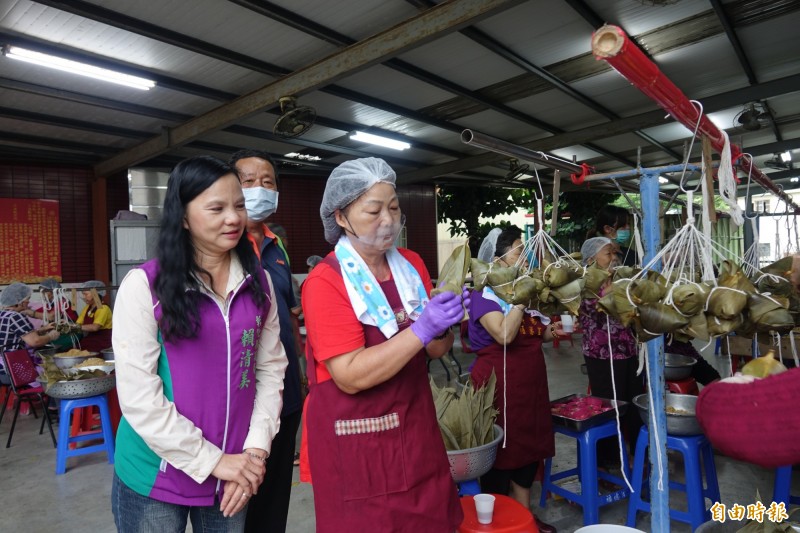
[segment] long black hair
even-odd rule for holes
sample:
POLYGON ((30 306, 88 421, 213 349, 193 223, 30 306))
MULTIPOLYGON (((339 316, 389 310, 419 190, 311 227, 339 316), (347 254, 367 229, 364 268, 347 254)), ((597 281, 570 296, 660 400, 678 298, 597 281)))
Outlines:
POLYGON ((628 220, 629 214, 627 210, 621 207, 611 205, 607 205, 600 209, 596 217, 595 225, 587 231, 586 239, 598 236, 606 236, 604 230, 605 226, 610 226, 614 228, 621 228, 628 224, 628 220))
MULTIPOLYGON (((219 159, 209 156, 200 156, 183 160, 174 167, 169 177, 157 249, 159 271, 155 281, 155 292, 162 308, 162 317, 158 324, 165 339, 194 338, 200 326, 198 307, 196 303, 197 291, 201 286, 196 275, 209 273, 200 267, 195 258, 195 249, 188 230, 184 226, 187 204, 210 187, 219 179, 228 174, 237 175, 235 169, 219 159)), ((255 274, 261 266, 245 231, 234 248, 245 273, 251 275, 250 291, 258 307, 264 307, 267 287, 263 286, 261 276, 255 274)))

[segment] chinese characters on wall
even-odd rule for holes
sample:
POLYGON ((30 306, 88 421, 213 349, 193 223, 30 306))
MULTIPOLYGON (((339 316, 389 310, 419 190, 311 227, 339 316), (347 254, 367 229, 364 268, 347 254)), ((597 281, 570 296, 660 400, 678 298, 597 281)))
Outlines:
POLYGON ((59 210, 58 201, 50 200, 8 199, 0 198, 0 284, 7 284, 13 281, 28 283, 36 283, 47 277, 61 278, 61 268, 59 210))

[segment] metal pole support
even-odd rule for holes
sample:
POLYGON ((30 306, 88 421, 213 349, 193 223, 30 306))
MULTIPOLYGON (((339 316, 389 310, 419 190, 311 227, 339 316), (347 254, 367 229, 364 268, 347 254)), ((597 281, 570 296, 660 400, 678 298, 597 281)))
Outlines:
MULTIPOLYGON (((647 342, 648 352, 648 371, 653 403, 650 407, 650 451, 649 455, 651 464, 650 486, 651 504, 651 533, 668 533, 670 529, 669 504, 669 484, 667 468, 666 441, 665 386, 663 373, 664 363, 663 336, 647 342), (659 447, 663 462, 663 471, 660 477, 656 451, 659 447), (663 479, 662 490, 658 490, 659 479, 663 479), (652 424, 654 415, 656 425, 652 424)), ((645 256, 642 264, 647 264, 658 252, 661 237, 659 215, 659 174, 655 172, 643 172, 640 183, 643 218, 643 232, 645 256)), ((653 268, 660 270, 662 265, 658 263, 653 268)))

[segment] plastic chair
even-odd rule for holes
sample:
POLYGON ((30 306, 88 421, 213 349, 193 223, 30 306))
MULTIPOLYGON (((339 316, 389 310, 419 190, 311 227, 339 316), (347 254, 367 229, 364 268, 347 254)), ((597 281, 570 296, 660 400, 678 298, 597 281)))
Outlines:
MULTIPOLYGON (((598 480, 603 479, 621 487, 626 487, 624 480, 618 477, 597 469, 597 441, 606 438, 617 437, 616 420, 609 421, 579 432, 559 425, 554 425, 554 431, 575 439, 578 443, 577 454, 577 467, 553 474, 551 472, 552 458, 545 459, 545 464, 540 503, 540 507, 545 507, 548 492, 558 495, 569 501, 579 504, 583 507, 584 526, 599 523, 599 507, 621 500, 629 495, 628 488, 623 488, 601 496, 598 491, 598 480), (580 492, 574 492, 556 484, 554 482, 569 477, 577 475, 580 482, 580 492)), ((628 472, 628 465, 622 465, 627 476, 628 472)))
MULTIPOLYGON (((3 353, 4 364, 10 378, 11 393, 14 397, 14 414, 6 448, 10 447, 21 404, 26 401, 30 406, 35 418, 37 418, 34 402, 38 400, 44 412, 39 434, 42 434, 46 421, 50 432, 54 447, 56 447, 56 441, 44 396, 44 390, 40 385, 30 386, 31 383, 35 383, 38 376, 33 360, 27 350, 19 350, 7 351, 3 353)), ((0 424, 6 409, 6 402, 4 402, 0 411, 0 424)))
POLYGON ((696 380, 690 377, 683 380, 675 381, 666 381, 665 383, 669 392, 673 393, 693 395, 697 396, 699 393, 699 389, 696 380))
POLYGON ((776 469, 773 491, 773 501, 778 503, 783 502, 787 508, 791 505, 800 505, 800 496, 794 496, 790 494, 792 470, 792 466, 788 465, 776 469))
MULTIPOLYGON (((712 517, 706 506, 705 498, 709 498, 712 503, 721 501, 711 443, 703 435, 693 436, 677 436, 667 435, 666 448, 678 451, 683 455, 686 484, 673 481, 669 482, 669 489, 684 491, 687 495, 688 511, 669 509, 669 518, 690 524, 693 531, 712 517), (703 474, 705 474, 705 486, 703 480, 703 474)), ((646 425, 640 429, 635 452, 633 476, 631 481, 634 492, 630 495, 627 519, 627 526, 635 527, 637 511, 651 512, 649 502, 643 500, 641 492, 647 478, 644 473, 647 449, 649 445, 649 433, 646 425)))
POLYGON ((108 404, 105 394, 78 399, 62 399, 60 403, 60 410, 59 443, 57 447, 56 466, 56 474, 62 474, 66 472, 66 462, 68 458, 103 451, 107 452, 109 465, 114 463, 114 440, 108 404), (99 408, 101 425, 99 430, 70 437, 70 418, 73 411, 95 406, 99 408), (102 439, 102 443, 70 450, 70 444, 94 439, 102 439))

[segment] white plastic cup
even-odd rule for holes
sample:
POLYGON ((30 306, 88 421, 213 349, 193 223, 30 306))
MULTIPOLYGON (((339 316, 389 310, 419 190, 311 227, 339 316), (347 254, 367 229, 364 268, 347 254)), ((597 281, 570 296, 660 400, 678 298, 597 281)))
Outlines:
POLYGON ((476 494, 474 497, 478 522, 481 524, 492 524, 493 512, 495 500, 495 496, 488 494, 476 494))
POLYGON ((573 316, 570 314, 561 314, 562 329, 566 333, 572 333, 574 330, 574 325, 573 316))

